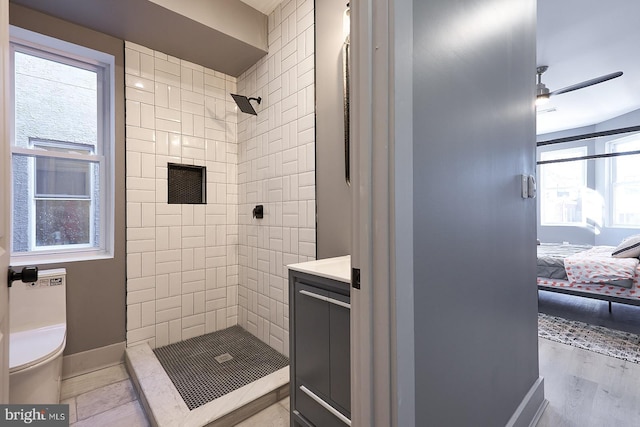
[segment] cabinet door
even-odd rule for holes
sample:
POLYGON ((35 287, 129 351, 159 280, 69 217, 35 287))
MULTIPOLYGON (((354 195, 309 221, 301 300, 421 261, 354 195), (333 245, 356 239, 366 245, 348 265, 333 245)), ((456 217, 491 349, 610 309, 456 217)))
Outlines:
MULTIPOLYGON (((330 314, 329 318, 330 324, 330 335, 331 339, 330 348, 330 376, 331 378, 330 393, 331 400, 337 404, 349 415, 351 407, 350 404, 350 308, 333 303, 329 303, 330 314)), ((348 304, 349 302, 349 297, 333 293, 330 293, 330 298, 348 304)))
POLYGON ((330 365, 326 362, 330 359, 329 330, 329 304, 326 300, 328 292, 314 287, 308 286, 296 281, 295 286, 295 316, 294 320, 295 338, 295 375, 297 384, 303 384, 317 394, 321 395, 326 399, 330 394, 330 365), (325 297, 320 299, 313 296, 325 297))

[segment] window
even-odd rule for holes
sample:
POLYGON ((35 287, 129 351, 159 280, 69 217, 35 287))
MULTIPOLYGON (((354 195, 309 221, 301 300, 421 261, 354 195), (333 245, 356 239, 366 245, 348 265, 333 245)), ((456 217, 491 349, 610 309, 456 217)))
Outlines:
MULTIPOLYGON (((613 157, 609 159, 610 181, 610 187, 608 192, 610 203, 611 225, 622 227, 640 227, 640 155, 625 155, 627 156, 613 157)), ((640 136, 636 135, 609 142, 607 146, 608 152, 615 153, 634 151, 640 150, 640 136)))
MULTIPOLYGON (((585 218, 583 200, 587 183, 587 169, 585 160, 573 161, 540 165, 540 214, 541 225, 585 225, 585 218)), ((587 156, 587 146, 574 148, 540 152, 540 160, 544 161, 587 156)))
POLYGON ((12 163, 12 263, 29 262, 37 255, 37 262, 77 260, 111 256, 113 244, 113 111, 113 86, 114 60, 112 56, 11 26, 12 80, 13 112, 11 145, 12 163))

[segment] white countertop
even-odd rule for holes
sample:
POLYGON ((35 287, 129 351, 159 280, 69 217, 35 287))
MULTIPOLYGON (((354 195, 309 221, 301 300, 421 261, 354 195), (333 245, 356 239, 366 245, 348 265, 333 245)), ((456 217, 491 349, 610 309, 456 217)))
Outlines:
POLYGON ((287 267, 292 270, 315 275, 318 276, 335 280, 349 284, 351 280, 351 270, 350 255, 345 256, 330 258, 288 265, 287 267))

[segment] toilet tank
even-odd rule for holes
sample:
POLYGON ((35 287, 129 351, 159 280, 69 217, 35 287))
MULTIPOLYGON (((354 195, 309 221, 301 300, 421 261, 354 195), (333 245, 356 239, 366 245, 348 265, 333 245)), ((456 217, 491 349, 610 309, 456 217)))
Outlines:
POLYGON ((58 324, 66 324, 66 269, 60 269, 42 270, 38 272, 38 280, 32 283, 14 282, 10 290, 9 300, 10 308, 10 332, 18 332, 58 324))

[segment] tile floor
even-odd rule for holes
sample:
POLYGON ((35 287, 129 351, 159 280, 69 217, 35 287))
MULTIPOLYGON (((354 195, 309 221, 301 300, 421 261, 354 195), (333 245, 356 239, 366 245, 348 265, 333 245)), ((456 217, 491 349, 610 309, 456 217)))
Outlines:
POLYGON ((104 426, 123 427, 141 427, 150 425, 142 408, 124 365, 121 364, 104 369, 68 379, 62 381, 61 392, 61 403, 69 404, 70 424, 76 427, 100 427, 104 426))
POLYGON ((253 416, 238 424, 237 427, 289 427, 289 399, 288 397, 276 403, 259 412, 253 416))
MULTIPOLYGON (((70 424, 75 427, 143 427, 150 425, 124 364, 115 366, 64 380, 61 389, 61 403, 69 404, 70 424)), ((289 399, 285 398, 237 425, 243 427, 280 427, 289 426, 289 399)))

